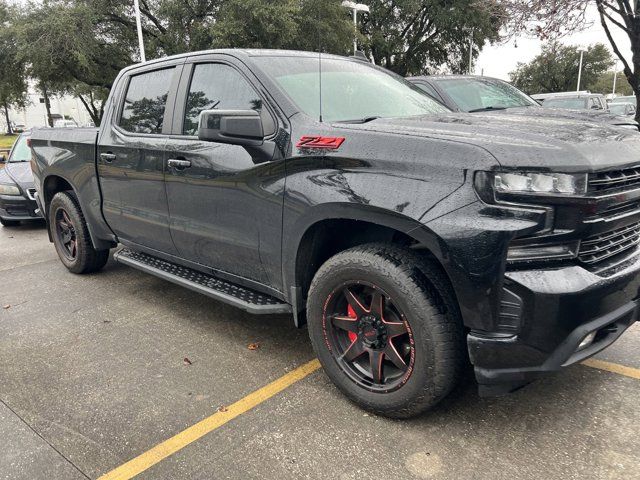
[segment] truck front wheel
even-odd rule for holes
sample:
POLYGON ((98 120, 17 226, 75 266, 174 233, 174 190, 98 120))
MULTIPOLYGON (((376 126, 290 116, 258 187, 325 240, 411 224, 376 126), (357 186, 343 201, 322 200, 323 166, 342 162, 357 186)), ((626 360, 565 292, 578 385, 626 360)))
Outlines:
POLYGON ((81 274, 94 272, 100 270, 108 261, 109 250, 97 250, 93 247, 85 219, 75 197, 68 192, 59 192, 53 197, 49 210, 49 226, 55 247, 60 259, 67 269, 73 273, 81 274))
POLYGON ((343 251, 330 259, 319 269, 310 287, 307 308, 310 337, 317 355, 327 374, 343 393, 360 406, 377 414, 397 418, 414 416, 436 405, 454 388, 461 374, 465 357, 464 334, 457 307, 447 282, 440 270, 409 250, 387 244, 370 244, 343 251))

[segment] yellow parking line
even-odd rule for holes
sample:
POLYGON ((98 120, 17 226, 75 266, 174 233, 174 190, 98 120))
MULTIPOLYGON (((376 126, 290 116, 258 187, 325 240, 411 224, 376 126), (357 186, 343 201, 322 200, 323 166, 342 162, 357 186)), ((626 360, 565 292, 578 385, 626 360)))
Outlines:
POLYGON ((640 369, 638 369, 600 360, 592 358, 586 360, 582 362, 582 364, 589 367, 614 373, 636 379, 640 380, 640 369))
POLYGON ((320 368, 319 361, 315 359, 301 366, 227 407, 225 411, 220 411, 201 421, 157 445, 144 453, 98 478, 98 480, 128 480, 141 473, 200 438, 260 404, 297 382, 303 379, 320 368))

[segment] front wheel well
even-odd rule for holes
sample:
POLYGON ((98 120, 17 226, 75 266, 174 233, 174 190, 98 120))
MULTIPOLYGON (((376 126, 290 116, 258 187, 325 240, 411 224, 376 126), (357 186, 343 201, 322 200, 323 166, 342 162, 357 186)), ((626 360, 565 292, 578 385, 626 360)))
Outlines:
POLYGON ((342 251, 359 245, 376 242, 383 242, 408 247, 418 243, 415 239, 402 232, 389 227, 362 221, 346 219, 333 219, 319 222, 310 227, 303 236, 298 249, 295 268, 296 284, 301 290, 305 298, 312 280, 321 265, 333 256, 342 251))

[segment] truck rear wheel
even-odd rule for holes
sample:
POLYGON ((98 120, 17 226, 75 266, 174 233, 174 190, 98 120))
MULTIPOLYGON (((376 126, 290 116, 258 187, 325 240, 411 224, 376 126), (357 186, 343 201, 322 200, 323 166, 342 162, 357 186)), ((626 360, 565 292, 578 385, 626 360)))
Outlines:
POLYGON ((461 374, 465 357, 464 334, 457 307, 447 281, 439 270, 409 250, 387 244, 370 244, 349 249, 334 256, 320 268, 311 284, 307 306, 310 337, 317 355, 327 374, 343 393, 360 406, 377 414, 397 418, 407 418, 421 413, 437 404, 454 388, 461 374))
POLYGON ((109 250, 97 250, 93 247, 85 219, 75 197, 68 192, 59 192, 53 197, 49 210, 49 226, 56 250, 61 261, 71 273, 83 274, 97 271, 104 267, 108 259, 109 250))

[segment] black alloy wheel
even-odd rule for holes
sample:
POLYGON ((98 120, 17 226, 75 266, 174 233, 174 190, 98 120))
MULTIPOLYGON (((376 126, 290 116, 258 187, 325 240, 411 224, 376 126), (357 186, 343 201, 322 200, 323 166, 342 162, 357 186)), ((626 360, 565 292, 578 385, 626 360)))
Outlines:
POLYGON ((55 214, 55 229, 60 245, 63 246, 63 253, 69 261, 73 261, 77 258, 78 248, 76 230, 67 212, 62 208, 58 208, 55 214))
POLYGON ((374 284, 363 282, 350 282, 342 285, 329 296, 324 313, 323 326, 327 347, 340 367, 351 380, 361 387, 371 391, 383 393, 393 391, 402 387, 410 377, 414 367, 415 357, 415 344, 411 328, 404 314, 389 295, 374 284))

